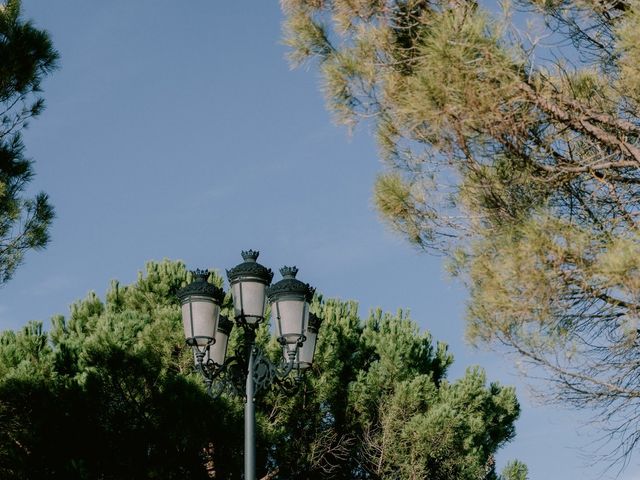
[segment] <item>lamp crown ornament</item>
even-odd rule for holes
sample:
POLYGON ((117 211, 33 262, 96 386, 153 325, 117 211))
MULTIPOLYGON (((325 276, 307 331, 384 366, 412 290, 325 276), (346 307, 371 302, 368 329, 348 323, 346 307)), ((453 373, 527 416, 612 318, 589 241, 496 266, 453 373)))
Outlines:
POLYGON ((191 272, 194 278, 194 281, 203 282, 207 282, 210 273, 208 269, 195 269, 197 270, 191 272))
POLYGON ((296 276, 298 272, 298 268, 295 266, 292 267, 284 266, 280 269, 280 272, 284 279, 286 279, 290 278, 295 279, 296 276))
POLYGON ((241 253, 242 257, 245 262, 256 262, 256 261, 259 256, 259 251, 252 250, 250 249, 251 250, 242 251, 241 253))

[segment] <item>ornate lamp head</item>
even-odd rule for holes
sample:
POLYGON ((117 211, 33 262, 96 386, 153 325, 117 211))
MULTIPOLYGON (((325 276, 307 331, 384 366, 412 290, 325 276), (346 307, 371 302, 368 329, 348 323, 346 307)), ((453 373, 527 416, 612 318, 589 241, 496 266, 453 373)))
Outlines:
POLYGON ((230 283, 233 298, 234 308, 234 316, 236 321, 243 322, 250 325, 257 324, 264 319, 265 303, 265 293, 266 287, 270 284, 273 277, 273 272, 256 262, 260 252, 252 250, 242 251, 242 255, 244 262, 227 271, 227 276, 230 283))
POLYGON ((285 266, 280 271, 284 278, 267 289, 267 295, 272 307, 272 313, 277 337, 283 345, 292 345, 301 344, 305 339, 305 330, 309 315, 309 303, 313 297, 314 289, 308 284, 302 282, 296 278, 298 270, 295 266, 290 268, 285 266))
POLYGON ((221 303, 224 297, 223 290, 208 282, 209 270, 197 270, 193 272, 194 280, 182 289, 177 294, 182 306, 182 316, 185 336, 188 346, 205 347, 214 343, 221 303))

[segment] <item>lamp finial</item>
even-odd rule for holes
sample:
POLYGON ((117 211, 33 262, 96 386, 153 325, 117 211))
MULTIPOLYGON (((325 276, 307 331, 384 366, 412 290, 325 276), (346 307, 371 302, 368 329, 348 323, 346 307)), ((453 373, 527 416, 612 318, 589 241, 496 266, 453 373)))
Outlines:
POLYGON ((259 255, 259 251, 249 250, 245 251, 241 252, 242 257, 245 262, 256 262, 257 259, 259 255))
POLYGON ((298 272, 298 268, 295 266, 292 267, 284 266, 279 270, 284 279, 289 278, 295 278, 298 272))

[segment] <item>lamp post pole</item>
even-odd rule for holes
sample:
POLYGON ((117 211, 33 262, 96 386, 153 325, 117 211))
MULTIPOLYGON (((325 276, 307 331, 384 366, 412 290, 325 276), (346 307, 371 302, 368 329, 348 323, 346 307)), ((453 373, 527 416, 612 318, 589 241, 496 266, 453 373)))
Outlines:
POLYGON ((252 345, 249 354, 248 371, 246 379, 245 418, 244 417, 245 427, 245 449, 244 453, 245 469, 245 480, 255 480, 255 412, 254 397, 255 393, 254 376, 254 346, 252 345))
POLYGON ((227 345, 233 322, 219 314, 224 298, 224 291, 208 282, 209 271, 194 271, 195 280, 177 293, 181 303, 186 342, 194 351, 195 367, 203 377, 210 395, 217 396, 227 387, 230 392, 244 397, 244 480, 256 480, 255 396, 259 391, 275 384, 285 388, 295 387, 306 370, 312 365, 320 319, 308 310, 314 292, 313 288, 295 278, 298 271, 297 267, 283 267, 280 271, 284 278, 271 286, 272 271, 257 263, 259 252, 250 250, 241 252, 244 262, 227 271, 233 302, 233 317, 236 324, 244 330, 240 348, 230 357, 226 356, 227 345), (270 361, 256 344, 256 330, 264 320, 267 300, 270 304, 276 337, 282 348, 283 359, 278 365, 270 361), (294 381, 290 375, 294 370, 297 374, 294 381))

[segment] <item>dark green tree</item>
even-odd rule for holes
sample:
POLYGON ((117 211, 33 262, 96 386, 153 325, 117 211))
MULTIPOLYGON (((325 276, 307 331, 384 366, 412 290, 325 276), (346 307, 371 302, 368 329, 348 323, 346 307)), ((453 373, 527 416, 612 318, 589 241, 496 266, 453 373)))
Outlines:
MULTIPOLYGON (((234 397, 209 398, 193 368, 193 353, 185 347, 176 292, 190 278, 182 263, 148 263, 146 274, 127 287, 114 281, 104 301, 92 294, 72 306, 70 317, 54 316, 49 333, 33 322, 18 332, 6 331, 0 337, 0 479, 71 479, 213 478, 240 479, 242 470, 242 401, 234 397)), ((364 321, 359 317, 357 303, 315 298, 311 308, 324 319, 317 351, 317 361, 294 396, 275 390, 258 397, 258 472, 272 479, 417 479, 496 480, 494 454, 513 437, 519 406, 512 388, 488 384, 480 367, 470 368, 460 380, 448 381, 445 373, 453 360, 443 343, 435 343, 402 312, 393 315, 375 311, 364 321)), ((274 360, 281 356, 277 342, 270 341, 266 325, 257 336, 274 360)), ((524 480, 527 470, 522 477, 504 474, 506 480, 524 480)), ((231 338, 231 349, 238 339, 236 330, 231 338)), ((214 274, 211 281, 222 282, 214 274)))
POLYGON ((57 65, 58 56, 47 33, 21 17, 21 5, 19 0, 9 0, 5 3, 0 3, 0 285, 9 280, 22 261, 27 250, 44 248, 49 241, 48 228, 55 214, 45 193, 38 193, 33 198, 23 196, 25 189, 34 176, 32 161, 26 157, 21 131, 27 127, 29 120, 39 115, 44 110, 44 101, 40 94, 42 81, 57 65))

